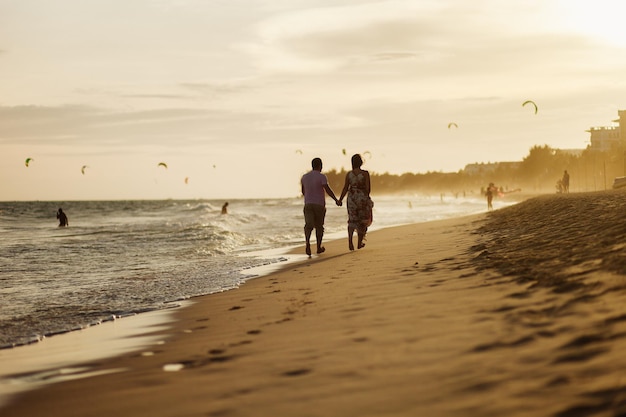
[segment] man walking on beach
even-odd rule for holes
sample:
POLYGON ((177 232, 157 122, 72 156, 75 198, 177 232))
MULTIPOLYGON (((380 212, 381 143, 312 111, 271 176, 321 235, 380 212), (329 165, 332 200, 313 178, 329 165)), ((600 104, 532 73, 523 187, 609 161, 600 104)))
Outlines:
POLYGON ((304 198, 304 212, 305 224, 304 228, 306 245, 306 254, 311 256, 310 239, 313 229, 316 229, 317 255, 322 253, 326 250, 322 245, 322 241, 324 229, 324 223, 326 211, 325 202, 325 193, 327 193, 335 202, 340 207, 341 203, 336 197, 333 191, 328 184, 327 177, 321 173, 322 167, 322 160, 319 158, 314 158, 311 163, 312 165, 312 170, 301 177, 301 187, 304 198))

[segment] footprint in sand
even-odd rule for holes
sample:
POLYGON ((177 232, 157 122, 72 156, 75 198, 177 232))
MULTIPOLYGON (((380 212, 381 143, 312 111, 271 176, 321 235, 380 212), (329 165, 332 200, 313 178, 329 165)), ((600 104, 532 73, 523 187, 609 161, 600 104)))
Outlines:
POLYGON ((234 356, 215 356, 210 358, 209 357, 209 362, 214 363, 221 363, 230 361, 234 359, 236 357, 234 356))
POLYGON ((302 369, 298 369, 285 372, 282 374, 283 376, 292 377, 305 375, 311 372, 313 372, 309 369, 304 368, 302 369))
POLYGON ((354 342, 361 343, 369 341, 369 338, 367 337, 357 337, 352 339, 354 342))
POLYGON ((236 347, 245 345, 254 343, 250 340, 245 340, 238 342, 234 342, 228 345, 231 347, 236 347))
POLYGON ((553 387, 570 384, 571 380, 569 377, 565 376, 557 376, 551 380, 546 383, 545 386, 549 388, 549 387, 553 387))

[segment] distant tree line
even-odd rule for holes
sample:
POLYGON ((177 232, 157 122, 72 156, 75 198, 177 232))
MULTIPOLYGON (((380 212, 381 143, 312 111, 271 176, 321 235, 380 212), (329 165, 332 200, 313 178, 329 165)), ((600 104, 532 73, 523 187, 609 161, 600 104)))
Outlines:
MULTIPOLYGON (((565 169, 570 174, 570 192, 595 191, 612 188, 613 178, 626 175, 626 149, 616 148, 606 152, 602 152, 588 148, 577 153, 552 148, 547 145, 532 147, 526 157, 518 163, 503 162, 484 164, 475 164, 471 170, 467 169, 449 173, 441 172, 411 173, 396 174, 370 172, 371 181, 373 192, 377 194, 395 194, 414 193, 427 194, 478 195, 490 182, 506 191, 521 190, 528 193, 536 193, 557 192, 557 181, 562 178, 565 169)), ((338 171, 333 169, 325 172, 333 189, 342 190, 346 174, 345 170, 338 171)))

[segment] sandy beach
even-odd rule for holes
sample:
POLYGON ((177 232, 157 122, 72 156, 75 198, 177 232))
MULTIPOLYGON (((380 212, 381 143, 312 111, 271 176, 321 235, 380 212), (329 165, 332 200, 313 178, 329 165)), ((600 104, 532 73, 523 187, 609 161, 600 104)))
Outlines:
POLYGON ((608 191, 535 197, 508 208, 468 217, 389 228, 370 233, 364 249, 350 252, 345 239, 325 243, 327 252, 248 282, 238 289, 195 299, 191 306, 177 310, 169 327, 154 330, 154 338, 165 342, 146 349, 84 364, 89 377, 51 384, 20 395, 0 411, 1 416, 221 416, 548 416, 561 417, 626 415, 626 219, 626 192, 608 191))

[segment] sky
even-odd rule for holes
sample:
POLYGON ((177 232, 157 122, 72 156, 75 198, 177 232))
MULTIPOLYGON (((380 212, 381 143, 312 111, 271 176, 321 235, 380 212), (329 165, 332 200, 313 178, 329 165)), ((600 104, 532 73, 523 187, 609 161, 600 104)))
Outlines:
POLYGON ((626 7, 621 0, 570 1, 566 0, 386 0, 0 0, 0 200, 215 199, 298 197, 300 193, 299 177, 310 169, 311 158, 322 157, 325 170, 349 168, 352 153, 365 154, 364 168, 374 173, 457 172, 467 164, 522 160, 536 144, 562 149, 582 149, 589 144, 589 127, 612 125, 619 109, 626 109, 626 26, 621 21, 626 7), (521 104, 531 99, 539 106, 536 115, 532 106, 521 104))

